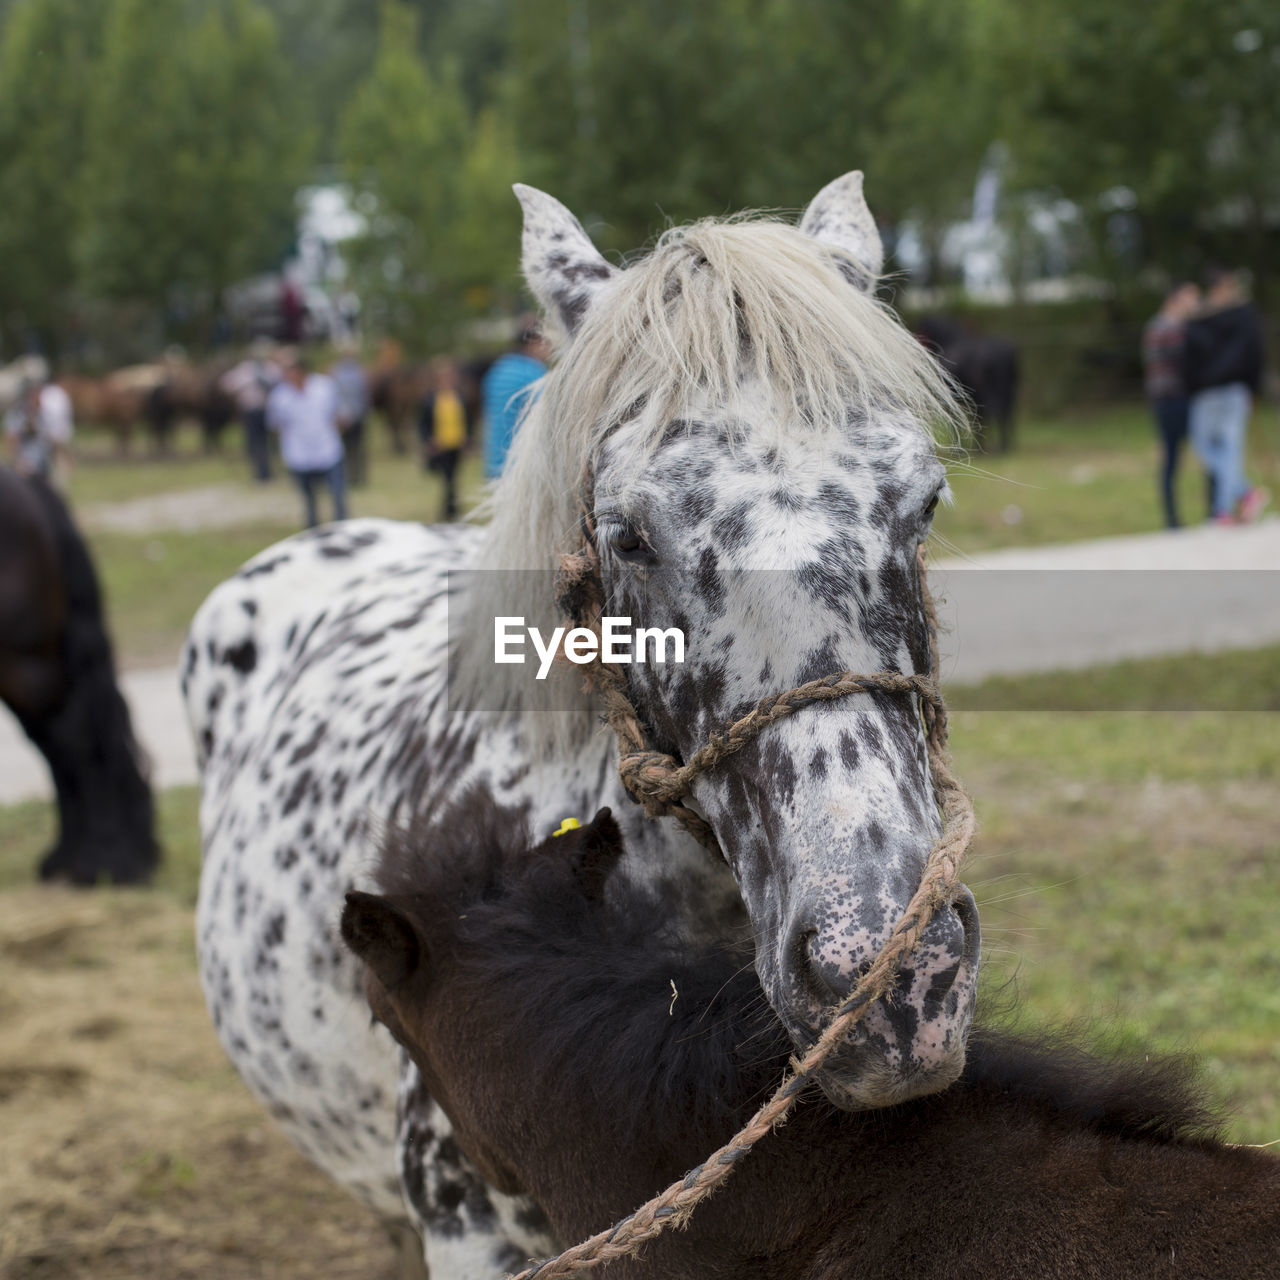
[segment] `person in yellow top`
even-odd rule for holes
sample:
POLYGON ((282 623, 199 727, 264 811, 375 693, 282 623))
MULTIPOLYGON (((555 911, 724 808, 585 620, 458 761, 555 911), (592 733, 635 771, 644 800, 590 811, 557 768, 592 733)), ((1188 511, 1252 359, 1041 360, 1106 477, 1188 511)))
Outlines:
POLYGON ((419 432, 424 467, 441 475, 445 488, 443 520, 454 520, 458 514, 456 474, 461 453, 469 439, 469 424, 466 406, 458 390, 458 371, 452 360, 443 357, 432 364, 432 389, 423 402, 419 423, 419 432))

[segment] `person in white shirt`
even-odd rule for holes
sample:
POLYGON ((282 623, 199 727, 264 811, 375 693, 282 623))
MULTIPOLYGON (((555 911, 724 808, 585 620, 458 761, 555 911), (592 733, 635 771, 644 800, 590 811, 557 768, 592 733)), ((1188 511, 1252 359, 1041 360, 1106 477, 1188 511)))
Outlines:
POLYGON ((328 487, 332 498, 335 520, 346 519, 344 451, 338 424, 338 399, 336 387, 329 376, 310 372, 302 356, 296 356, 285 366, 283 379, 270 393, 266 404, 267 425, 279 434, 283 464, 294 477, 304 497, 307 528, 318 524, 316 494, 317 486, 322 483, 328 487))
POLYGON ((220 380, 220 388, 232 397, 244 428, 246 449, 254 476, 260 482, 270 481, 270 465, 266 419, 266 402, 271 391, 280 381, 280 370, 271 358, 271 343, 260 339, 254 342, 247 357, 224 374, 220 380))
POLYGON ((51 380, 43 385, 38 382, 28 383, 16 405, 5 415, 4 424, 12 465, 22 475, 37 475, 46 480, 52 480, 56 470, 65 473, 71 469, 70 443, 74 432, 73 408, 67 392, 51 380))

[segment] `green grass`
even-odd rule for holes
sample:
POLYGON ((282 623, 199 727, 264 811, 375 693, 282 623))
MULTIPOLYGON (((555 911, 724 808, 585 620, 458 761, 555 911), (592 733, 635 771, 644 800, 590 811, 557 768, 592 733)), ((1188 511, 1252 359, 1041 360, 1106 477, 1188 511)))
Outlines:
POLYGON ((1012 982, 1020 1001, 1020 1022, 1055 1025, 1083 1021, 1094 1036, 1162 1050, 1190 1050, 1201 1058, 1216 1093, 1234 1106, 1230 1130, 1237 1141, 1269 1141, 1280 1136, 1280 953, 1274 944, 1280 909, 1280 837, 1274 824, 1280 784, 1280 718, 1273 713, 1050 713, 970 711, 956 715, 953 736, 957 765, 975 800, 981 828, 965 875, 979 901, 984 937, 983 990, 1000 993, 1012 982))
MULTIPOLYGON (((1016 452, 1008 456, 973 454, 949 466, 955 505, 939 511, 935 524, 939 555, 952 548, 966 553, 1004 546, 1036 545, 1151 531, 1163 526, 1157 490, 1157 447, 1155 430, 1145 405, 1133 405, 1075 414, 1052 421, 1033 421, 1020 425, 1016 452)), ((1256 413, 1250 434, 1249 470, 1252 477, 1280 489, 1280 429, 1269 406, 1256 413)), ((1188 525, 1205 519, 1204 483, 1195 457, 1185 450, 1178 487, 1181 517, 1188 525)))
MULTIPOLYGON (((119 455, 109 434, 91 428, 77 436, 78 465, 71 476, 70 497, 78 507, 121 502, 162 494, 233 484, 248 494, 263 492, 263 487, 250 480, 238 428, 233 425, 225 434, 221 451, 213 455, 204 454, 199 435, 191 426, 177 431, 171 452, 160 457, 136 445, 128 456, 119 455)), ((436 519, 443 504, 443 483, 434 473, 424 472, 416 454, 395 455, 389 437, 375 418, 369 437, 369 486, 348 492, 352 515, 424 520, 436 519)), ((287 529, 301 519, 301 500, 277 458, 273 464, 275 477, 265 491, 280 495, 281 525, 287 529)), ((474 454, 464 459, 460 482, 464 500, 478 496, 482 483, 480 460, 474 454)))
POLYGON ((1019 677, 992 677, 978 684, 950 686, 946 690, 951 709, 1067 711, 1189 711, 1193 710, 1280 711, 1280 645, 1208 655, 1192 653, 1142 660, 1128 660, 1077 671, 1058 671, 1019 677))
MULTIPOLYGON (((201 857, 198 815, 200 796, 197 787, 176 787, 157 793, 157 829, 163 851, 163 861, 152 887, 146 890, 120 890, 121 893, 159 893, 173 897, 185 905, 195 905, 201 857)), ((0 892, 31 884, 39 858, 51 844, 55 834, 55 813, 52 805, 41 799, 0 807, 0 892)))
POLYGON ((103 582, 114 640, 123 666, 158 666, 175 664, 191 618, 209 592, 255 554, 289 532, 273 526, 251 525, 205 533, 163 532, 144 537, 99 533, 90 538, 103 582))
POLYGON ((78 506, 93 503, 127 501, 141 496, 232 483, 245 483, 249 472, 241 457, 238 433, 234 428, 227 431, 224 452, 214 455, 203 454, 195 428, 184 427, 176 433, 173 451, 165 455, 155 455, 147 441, 135 439, 128 454, 119 453, 114 435, 99 428, 78 426, 75 443, 76 467, 70 480, 70 497, 78 506))
POLYGON ((952 716, 952 738, 962 765, 967 754, 973 753, 999 788, 1025 793, 1043 783, 1051 767, 1053 777, 1072 784, 1096 779, 1130 787, 1154 778, 1170 782, 1226 783, 1236 780, 1265 783, 1280 789, 1280 720, 1274 712, 1016 712, 959 711, 952 716))

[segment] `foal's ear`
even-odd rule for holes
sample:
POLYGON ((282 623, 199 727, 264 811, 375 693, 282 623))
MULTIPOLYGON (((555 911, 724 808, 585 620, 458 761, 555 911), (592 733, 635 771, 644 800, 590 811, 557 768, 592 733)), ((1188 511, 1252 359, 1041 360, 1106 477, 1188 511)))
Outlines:
POLYGON ((841 261, 841 269, 856 287, 867 293, 874 291, 883 267, 883 246, 877 226, 863 196, 863 172, 854 170, 831 182, 814 197, 801 218, 798 229, 823 243, 844 251, 853 261, 841 261))
POLYGON ((556 318, 570 336, 576 331, 595 297, 617 272, 598 251, 575 216, 559 201, 538 189, 516 183, 513 189, 523 208, 522 269, 529 286, 544 310, 556 318))
POLYGON ((594 902, 602 900, 605 883, 623 852, 624 846, 621 831, 609 808, 603 807, 588 825, 571 833, 576 838, 573 853, 575 875, 586 897, 594 902))
POLYGON ((425 948, 411 919, 387 898, 354 890, 347 893, 341 921, 341 933, 347 944, 377 977, 385 988, 391 989, 412 975, 425 959, 425 948))

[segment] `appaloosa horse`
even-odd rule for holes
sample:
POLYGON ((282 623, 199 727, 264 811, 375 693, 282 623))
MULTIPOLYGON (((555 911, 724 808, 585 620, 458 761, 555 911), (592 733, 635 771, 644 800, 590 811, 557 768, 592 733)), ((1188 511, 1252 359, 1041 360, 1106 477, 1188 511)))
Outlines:
MULTIPOLYGON (((611 869, 623 853, 620 831, 606 809, 587 826, 538 842, 517 826, 498 826, 466 798, 430 828, 398 833, 382 852, 377 878, 385 896, 350 893, 342 933, 367 966, 369 1003, 417 1063, 426 1085, 450 1114, 460 1144, 494 1185, 531 1194, 567 1242, 607 1228, 724 1144, 784 1075, 790 1044, 765 1004, 739 937, 689 939, 671 931, 664 904, 637 884, 613 885, 611 869)), ((1280 1275, 1280 1160, 1268 1152, 1226 1146, 1184 1059, 1099 1058, 1066 1041, 975 1030, 963 1076, 950 1090, 876 1114, 848 1115, 813 1097, 802 1099, 791 1119, 739 1161, 726 1188, 696 1208, 688 1224, 646 1244, 641 1258, 610 1262, 606 1276, 675 1280, 953 1280, 1130 1280, 1131 1276, 1242 1280, 1280 1275)))
MULTIPOLYGON (((469 794, 474 805, 537 829, 608 803, 621 814, 630 845, 618 877, 659 890, 671 919, 690 934, 736 921, 753 935, 755 967, 769 1004, 796 1045, 808 1045, 894 926, 941 829, 916 696, 862 693, 790 717, 695 782, 690 800, 710 824, 725 860, 713 860, 672 822, 649 822, 621 788, 593 694, 565 662, 556 701, 542 696, 536 664, 495 663, 494 627, 514 617, 550 636, 557 622, 551 577, 590 528, 610 614, 686 636, 687 660, 626 666, 627 687, 655 749, 682 759, 761 697, 837 671, 928 673, 929 645, 918 552, 947 483, 934 440, 959 418, 949 382, 930 356, 873 296, 883 251, 856 172, 819 192, 796 228, 773 220, 706 221, 666 232, 646 258, 621 271, 602 259, 574 217, 553 198, 523 186, 525 276, 564 336, 562 356, 528 410, 482 528, 353 521, 295 537, 259 555, 202 606, 186 646, 182 680, 203 772, 204 865, 196 923, 202 984, 222 1043, 240 1073, 303 1151, 393 1224, 410 1215, 435 1277, 485 1277, 552 1244, 533 1202, 493 1187, 459 1149, 447 1118, 363 1003, 361 968, 336 936, 342 896, 371 873, 380 831, 469 794)), ((852 1110, 882 1107, 946 1088, 962 1071, 979 959, 973 898, 964 889, 934 919, 895 992, 826 1063, 819 1081, 834 1104, 852 1110)))
POLYGON ((133 883, 147 880, 158 863, 152 801, 144 758, 133 735, 128 709, 117 685, 98 581, 90 555, 60 496, 41 479, 24 477, 0 466, 0 696, 48 763, 55 788, 59 820, 59 836, 40 864, 40 877, 88 885, 101 881, 133 883))

